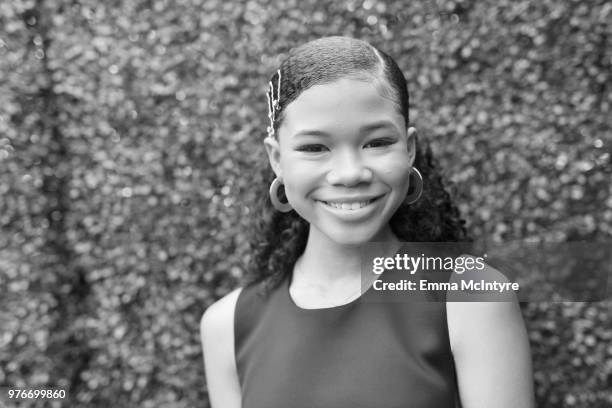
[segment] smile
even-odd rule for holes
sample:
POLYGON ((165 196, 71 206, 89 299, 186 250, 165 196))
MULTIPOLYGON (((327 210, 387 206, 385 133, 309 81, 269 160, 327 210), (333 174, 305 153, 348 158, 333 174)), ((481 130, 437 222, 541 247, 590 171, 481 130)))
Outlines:
POLYGON ((354 201, 350 202, 346 201, 332 201, 316 200, 327 206, 336 209, 346 211, 355 211, 369 206, 376 201, 382 197, 381 196, 371 199, 363 201, 354 201))
POLYGON ((354 202, 350 203, 346 202, 341 203, 337 202, 333 202, 321 201, 325 204, 334 208, 345 210, 356 210, 364 207, 368 205, 375 200, 368 200, 370 201, 358 202, 354 202))

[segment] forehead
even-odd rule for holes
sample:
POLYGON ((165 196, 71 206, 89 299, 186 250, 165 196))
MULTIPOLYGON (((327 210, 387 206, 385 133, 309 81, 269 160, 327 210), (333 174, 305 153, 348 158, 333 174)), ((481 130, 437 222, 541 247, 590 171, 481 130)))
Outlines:
POLYGON ((328 84, 315 85, 303 92, 285 108, 284 120, 281 126, 281 134, 292 135, 306 128, 332 132, 354 130, 375 122, 392 121, 401 132, 404 122, 404 118, 399 112, 397 104, 380 90, 380 86, 372 81, 365 81, 350 79, 342 79, 328 84))

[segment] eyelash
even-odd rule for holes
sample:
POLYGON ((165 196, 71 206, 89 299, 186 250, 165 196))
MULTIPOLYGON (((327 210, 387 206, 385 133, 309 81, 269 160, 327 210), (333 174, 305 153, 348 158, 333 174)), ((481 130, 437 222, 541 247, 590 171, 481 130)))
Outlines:
POLYGON ((320 144, 311 144, 307 145, 304 145, 297 148, 296 150, 303 152, 312 153, 318 153, 322 151, 320 150, 313 151, 312 149, 315 148, 325 148, 325 146, 320 144))
POLYGON ((378 147, 386 146, 390 145, 394 143, 394 140, 388 139, 375 139, 366 144, 366 146, 367 146, 374 143, 378 144, 382 144, 382 146, 379 145, 378 147))
MULTIPOLYGON (((327 147, 321 144, 307 144, 309 145, 304 145, 297 148, 296 150, 309 153, 319 153, 327 147), (318 150, 312 150, 316 148, 318 150)), ((378 146, 373 146, 373 148, 387 146, 393 144, 395 140, 387 139, 377 139, 371 141, 367 143, 364 147, 366 147, 372 144, 378 144, 378 146)))

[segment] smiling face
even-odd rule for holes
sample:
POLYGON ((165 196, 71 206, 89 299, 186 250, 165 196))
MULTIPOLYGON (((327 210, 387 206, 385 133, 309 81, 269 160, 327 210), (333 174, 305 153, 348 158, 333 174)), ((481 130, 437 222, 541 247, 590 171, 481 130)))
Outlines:
POLYGON ((266 138, 265 144, 273 170, 282 179, 289 202, 297 213, 310 223, 310 233, 340 244, 354 245, 372 241, 389 239, 391 232, 388 222, 405 197, 409 186, 409 175, 415 152, 414 137, 406 131, 404 118, 393 101, 381 94, 374 83, 345 78, 328 84, 316 85, 304 91, 284 109, 284 116, 277 139, 266 138))

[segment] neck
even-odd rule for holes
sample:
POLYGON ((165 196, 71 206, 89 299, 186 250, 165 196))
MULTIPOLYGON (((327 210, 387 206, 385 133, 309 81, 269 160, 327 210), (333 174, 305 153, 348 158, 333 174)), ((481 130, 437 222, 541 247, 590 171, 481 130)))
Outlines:
MULTIPOLYGON (((372 243, 351 244, 341 244, 334 241, 316 229, 311 227, 309 233, 306 247, 304 253, 297 261, 299 268, 295 268, 301 276, 293 276, 296 279, 313 282, 328 282, 359 279, 361 275, 361 263, 365 254, 372 251, 366 250, 372 247, 372 243)), ((374 237, 372 242, 384 243, 393 246, 399 242, 398 238, 394 235, 389 226, 374 237)))

